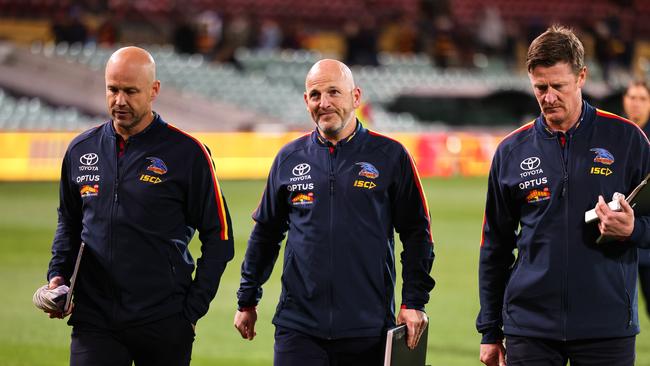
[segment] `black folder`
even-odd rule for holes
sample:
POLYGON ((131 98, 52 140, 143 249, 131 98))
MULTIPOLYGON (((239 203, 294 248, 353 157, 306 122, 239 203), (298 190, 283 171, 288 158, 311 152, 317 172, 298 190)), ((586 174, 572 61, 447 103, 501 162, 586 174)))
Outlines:
POLYGON ((411 350, 407 347, 407 327, 403 324, 390 329, 387 332, 386 347, 385 353, 384 366, 425 366, 427 348, 428 324, 425 328, 415 349, 411 350))

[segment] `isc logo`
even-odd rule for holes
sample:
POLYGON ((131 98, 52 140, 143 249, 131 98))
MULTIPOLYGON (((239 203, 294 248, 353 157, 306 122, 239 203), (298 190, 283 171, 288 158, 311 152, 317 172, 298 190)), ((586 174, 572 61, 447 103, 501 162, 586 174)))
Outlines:
POLYGON ((614 172, 610 169, 605 167, 591 167, 590 173, 594 175, 603 175, 608 176, 612 174, 614 172))
POLYGON ((376 185, 375 183, 371 181, 355 180, 353 186, 363 188, 370 189, 372 189, 377 186, 376 185))
POLYGON ((144 174, 142 174, 139 179, 140 180, 142 181, 151 183, 156 184, 160 183, 162 180, 161 178, 144 174))

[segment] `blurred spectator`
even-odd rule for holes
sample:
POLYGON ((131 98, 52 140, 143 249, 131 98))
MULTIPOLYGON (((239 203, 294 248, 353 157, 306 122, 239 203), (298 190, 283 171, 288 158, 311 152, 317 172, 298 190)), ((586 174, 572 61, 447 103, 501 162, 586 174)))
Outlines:
POLYGON ((221 18, 217 12, 213 10, 206 10, 199 14, 196 20, 196 26, 198 29, 197 47, 199 52, 203 54, 211 54, 215 49, 221 40, 223 29, 223 23, 221 18))
POLYGON ((222 41, 218 47, 215 61, 231 63, 237 67, 241 68, 234 56, 236 50, 241 47, 248 47, 251 36, 251 27, 249 19, 244 15, 236 15, 231 21, 226 23, 222 41))
POLYGON ((85 43, 88 36, 88 31, 86 26, 82 21, 80 17, 80 11, 76 8, 71 8, 70 10, 66 9, 60 9, 55 15, 51 26, 51 30, 56 43, 65 42, 70 44, 77 43, 85 43))
POLYGON ((115 45, 119 41, 120 35, 119 29, 116 21, 113 16, 107 16, 99 26, 96 31, 96 42, 101 45, 109 47, 115 45))
POLYGON ((346 23, 344 27, 346 46, 346 64, 351 65, 367 65, 378 66, 377 51, 377 32, 374 18, 369 15, 363 16, 360 23, 355 20, 351 20, 346 23))
POLYGON ((267 18, 262 21, 260 26, 257 43, 258 48, 267 50, 280 48, 283 41, 283 37, 282 30, 276 21, 272 19, 267 18))
POLYGON ((505 25, 501 17, 498 7, 487 5, 483 9, 483 13, 477 29, 477 35, 478 43, 481 47, 481 51, 485 53, 488 56, 501 56, 505 45, 505 25))
POLYGON ((179 18, 172 35, 174 48, 176 52, 186 54, 193 54, 197 52, 197 46, 196 42, 197 38, 197 34, 196 30, 194 26, 188 19, 189 18, 183 16, 179 18))

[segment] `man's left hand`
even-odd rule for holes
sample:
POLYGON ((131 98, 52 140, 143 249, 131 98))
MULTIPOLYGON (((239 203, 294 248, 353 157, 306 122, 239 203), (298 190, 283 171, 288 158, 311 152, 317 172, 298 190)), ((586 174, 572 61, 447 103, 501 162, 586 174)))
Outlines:
POLYGON ((423 332, 428 324, 428 318, 425 312, 413 309, 400 309, 397 319, 397 324, 406 324, 408 329, 407 336, 407 345, 410 349, 414 349, 417 345, 423 332))
POLYGON ((602 196, 599 196, 598 203, 596 204, 595 211, 600 221, 598 225, 601 234, 607 236, 619 239, 626 239, 632 234, 634 227, 634 211, 627 201, 623 198, 619 198, 619 203, 622 211, 614 211, 609 207, 602 196))

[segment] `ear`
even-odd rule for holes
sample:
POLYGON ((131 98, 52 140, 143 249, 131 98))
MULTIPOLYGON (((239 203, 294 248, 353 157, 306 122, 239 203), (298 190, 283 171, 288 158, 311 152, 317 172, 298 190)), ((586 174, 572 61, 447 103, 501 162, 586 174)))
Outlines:
POLYGON ((151 97, 151 101, 153 101, 156 99, 160 92, 160 89, 161 85, 159 80, 155 80, 152 85, 150 97, 151 97))
POLYGON ((359 87, 355 87, 352 91, 353 101, 353 106, 355 109, 359 107, 361 103, 361 98, 362 92, 360 88, 359 87))
POLYGON ((587 74, 587 67, 585 66, 580 71, 577 76, 578 82, 578 87, 581 88, 584 86, 586 80, 587 74))
POLYGON ((307 92, 304 92, 303 94, 303 98, 307 109, 309 112, 309 105, 307 92))

